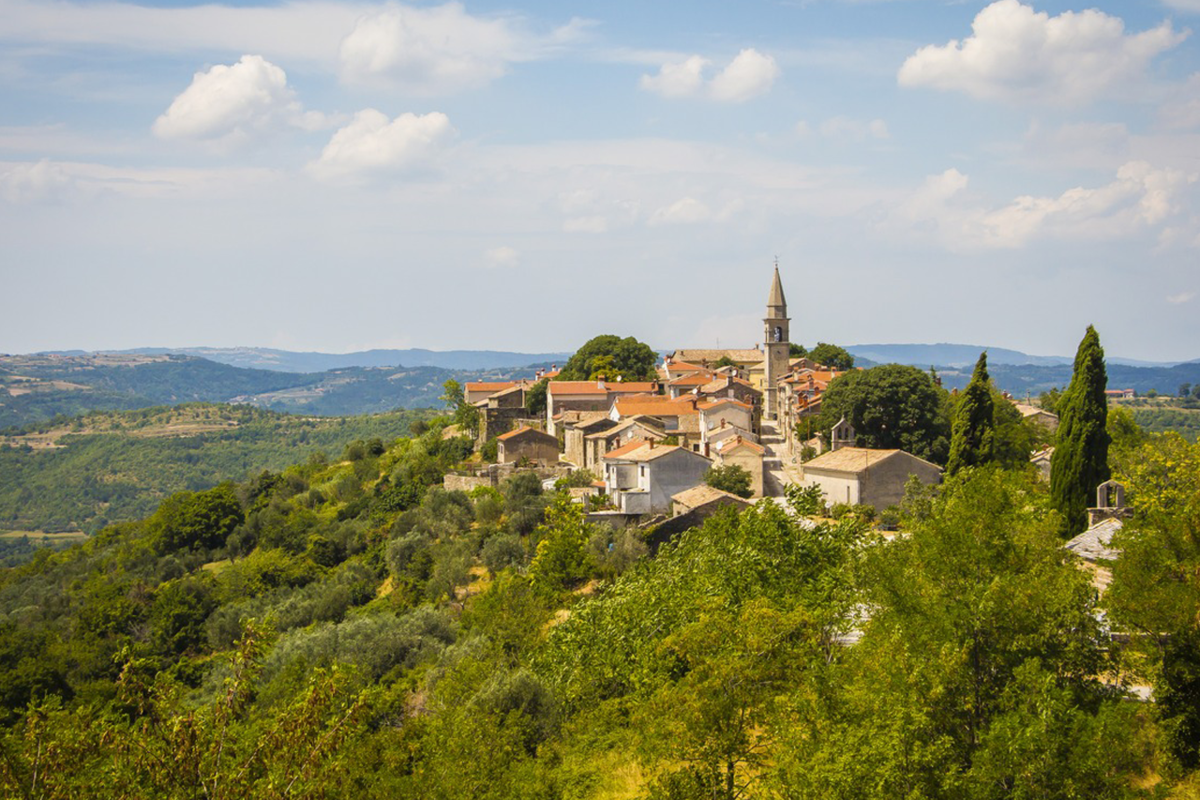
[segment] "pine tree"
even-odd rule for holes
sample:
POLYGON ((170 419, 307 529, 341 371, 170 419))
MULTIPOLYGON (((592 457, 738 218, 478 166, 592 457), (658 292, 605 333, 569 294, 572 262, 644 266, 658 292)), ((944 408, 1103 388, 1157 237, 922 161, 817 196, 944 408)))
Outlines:
POLYGON ((963 468, 987 463, 992 460, 992 449, 994 418, 994 410, 989 377, 987 370, 987 354, 985 350, 979 357, 971 379, 958 404, 954 414, 950 452, 945 473, 953 474, 963 468))
POLYGON ((1098 485, 1111 477, 1107 457, 1110 438, 1106 428, 1107 414, 1106 386, 1107 378, 1103 351, 1095 328, 1089 326, 1075 357, 1072 381, 1057 403, 1057 410, 1060 418, 1056 446, 1051 463, 1051 495, 1053 503, 1064 517, 1064 533, 1072 537, 1086 529, 1089 503, 1098 485))

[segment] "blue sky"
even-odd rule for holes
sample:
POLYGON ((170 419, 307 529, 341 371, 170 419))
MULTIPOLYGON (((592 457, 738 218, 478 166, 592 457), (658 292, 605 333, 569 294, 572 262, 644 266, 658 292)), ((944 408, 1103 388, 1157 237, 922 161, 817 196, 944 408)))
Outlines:
POLYGON ((223 3, 0 0, 0 277, 7 302, 0 318, 0 351, 244 345, 335 351, 380 347, 566 350, 599 333, 632 334, 659 347, 751 344, 758 339, 772 262, 779 259, 798 341, 975 343, 1068 355, 1091 322, 1111 355, 1158 360, 1200 358, 1200 53, 1192 29, 1200 23, 1200 0, 1149 2, 703 2, 507 3, 233 2, 223 3))

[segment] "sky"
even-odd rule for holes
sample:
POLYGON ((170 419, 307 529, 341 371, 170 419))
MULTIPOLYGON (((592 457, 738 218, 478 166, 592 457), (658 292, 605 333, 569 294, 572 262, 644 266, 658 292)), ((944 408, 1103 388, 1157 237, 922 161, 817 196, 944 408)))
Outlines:
POLYGON ((1200 358, 1200 49, 1200 0, 935 2, 931 0, 675 0, 400 2, 0 0, 0 352, 157 346, 255 346, 342 353, 374 347, 568 351, 601 332, 634 336, 656 347, 747 347, 760 340, 772 266, 778 263, 790 308, 792 340, 803 343, 972 343, 1047 355, 1073 353, 1088 324, 1095 324, 1109 355, 1160 361, 1200 358))

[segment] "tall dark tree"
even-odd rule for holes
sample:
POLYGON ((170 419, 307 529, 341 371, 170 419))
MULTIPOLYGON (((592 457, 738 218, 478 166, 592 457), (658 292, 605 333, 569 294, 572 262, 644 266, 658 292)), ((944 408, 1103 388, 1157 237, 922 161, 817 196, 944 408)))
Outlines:
POLYGON ((1095 329, 1089 325, 1075 357, 1072 381, 1057 403, 1060 421, 1051 469, 1051 494, 1053 502, 1064 518, 1064 533, 1073 537, 1087 527, 1087 509, 1098 485, 1109 479, 1108 448, 1111 440, 1107 430, 1106 369, 1103 350, 1095 329))
POLYGON ((950 453, 946 468, 946 473, 953 474, 965 467, 976 466, 990 462, 992 458, 994 427, 994 407, 987 367, 987 354, 985 350, 979 357, 971 379, 956 407, 953 419, 950 453))

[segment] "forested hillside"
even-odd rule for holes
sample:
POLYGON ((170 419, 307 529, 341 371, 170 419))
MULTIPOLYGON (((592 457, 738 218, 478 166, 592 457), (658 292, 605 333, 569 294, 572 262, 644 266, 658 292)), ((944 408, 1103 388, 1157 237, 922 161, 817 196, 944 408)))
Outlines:
POLYGON ((480 371, 460 371, 431 367, 348 368, 308 374, 241 368, 185 356, 142 354, 98 354, 69 356, 0 356, 0 431, 98 410, 140 409, 156 405, 203 401, 247 404, 282 412, 335 416, 377 413, 403 408, 425 408, 437 405, 444 381, 501 380, 534 375, 533 368, 509 368, 480 371))
POLYGON ((172 495, 146 520, 111 526, 85 544, 0 573, 1 784, 7 797, 737 798, 1103 798, 1195 796, 1199 718, 1194 676, 1200 668, 1194 612, 1199 605, 1200 448, 1172 435, 1146 438, 1123 421, 1112 457, 1135 506, 1109 593, 1102 599, 1062 546, 1045 486, 1027 469, 965 468, 936 490, 911 490, 900 512, 901 532, 882 535, 863 517, 820 519, 806 493, 719 515, 650 553, 643 532, 590 525, 564 492, 545 492, 533 472, 466 494, 440 489, 443 472, 472 455, 468 439, 444 437, 439 424, 420 436, 350 443, 339 458, 307 462, 208 490, 172 495), (1126 688, 1150 683, 1157 703, 1132 702, 1126 688))
POLYGON ((92 534, 111 522, 135 520, 150 514, 162 499, 175 491, 208 489, 224 480, 243 480, 265 469, 277 470, 315 456, 337 458, 346 442, 361 438, 382 438, 389 441, 410 431, 412 425, 433 415, 428 411, 403 411, 360 417, 320 418, 291 416, 245 406, 189 404, 121 412, 92 413, 53 425, 46 424, 0 438, 0 531, 84 531, 92 534))

